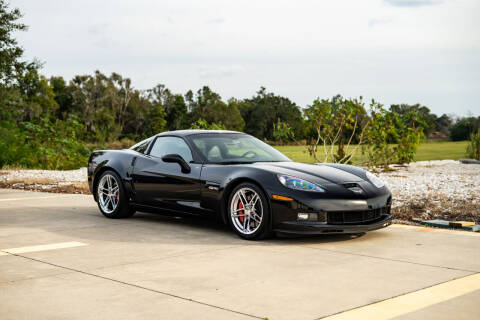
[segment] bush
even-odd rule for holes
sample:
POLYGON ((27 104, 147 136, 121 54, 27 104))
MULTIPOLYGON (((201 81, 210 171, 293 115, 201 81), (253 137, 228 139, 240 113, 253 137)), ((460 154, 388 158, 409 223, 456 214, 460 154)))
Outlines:
POLYGON ((288 124, 288 123, 280 121, 280 119, 278 119, 276 125, 274 122, 273 127, 273 137, 276 145, 282 145, 287 141, 291 141, 295 139, 295 136, 293 130, 288 124))
POLYGON ((21 129, 13 123, 3 120, 0 123, 0 168, 6 165, 22 166, 22 159, 26 159, 33 156, 32 151, 27 146, 25 142, 25 136, 21 129))
POLYGON ((370 124, 366 131, 365 136, 366 144, 362 147, 362 151, 367 157, 367 164, 372 167, 375 166, 382 166, 386 167, 395 161, 395 155, 394 146, 389 142, 398 140, 398 133, 395 129, 396 123, 400 119, 393 113, 386 110, 379 104, 372 104, 370 124))
POLYGON ((468 146, 467 147, 467 156, 474 159, 479 160, 480 160, 480 128, 479 128, 477 133, 472 133, 470 136, 470 141, 468 146))
POLYGON ((370 124, 366 131, 366 144, 363 148, 363 152, 367 154, 368 162, 368 166, 382 166, 386 169, 389 164, 396 163, 408 163, 412 161, 423 136, 424 138, 423 116, 414 110, 410 110, 402 114, 386 110, 379 104, 372 103, 370 120, 370 124))
POLYGON ((329 100, 324 99, 322 100, 316 99, 310 107, 305 110, 306 121, 309 131, 314 133, 307 147, 308 153, 317 161, 321 161, 318 156, 318 146, 323 147, 324 162, 350 163, 358 148, 362 143, 365 131, 369 124, 362 98, 358 99, 346 99, 340 96, 336 96, 329 100), (349 149, 352 142, 357 142, 357 146, 349 149), (334 145, 338 145, 336 153, 334 145))
POLYGON ((0 166, 11 165, 29 168, 54 169, 75 169, 86 166, 91 150, 85 146, 82 140, 78 138, 79 133, 85 132, 83 126, 74 119, 51 121, 47 119, 43 119, 37 123, 31 122, 21 122, 18 126, 10 121, 2 121, 0 124, 0 134, 4 137, 0 142, 0 166))

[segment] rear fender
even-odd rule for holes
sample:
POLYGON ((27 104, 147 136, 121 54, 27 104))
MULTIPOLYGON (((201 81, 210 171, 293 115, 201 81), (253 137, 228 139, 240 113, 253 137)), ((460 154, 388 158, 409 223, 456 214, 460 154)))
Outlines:
POLYGON ((108 170, 114 171, 120 178, 129 199, 133 198, 134 191, 132 187, 131 178, 130 174, 132 170, 133 161, 136 156, 135 152, 128 150, 111 151, 105 150, 94 151, 90 157, 88 165, 88 181, 90 190, 94 196, 95 200, 97 200, 96 194, 94 191, 98 182, 98 180, 102 173, 108 170))

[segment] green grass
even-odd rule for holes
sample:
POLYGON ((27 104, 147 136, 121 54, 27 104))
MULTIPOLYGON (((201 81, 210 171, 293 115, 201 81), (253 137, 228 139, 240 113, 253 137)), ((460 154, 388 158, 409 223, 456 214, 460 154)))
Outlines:
MULTIPOLYGON (((438 141, 434 142, 428 142, 420 144, 414 159, 414 161, 438 160, 451 159, 456 160, 465 157, 465 152, 468 142, 469 141, 450 142, 452 141, 438 141)), ((274 146, 276 148, 294 161, 300 162, 311 163, 315 162, 313 158, 308 153, 306 150, 306 146, 274 146)), ((365 160, 361 153, 361 148, 359 148, 356 153, 353 159, 353 163, 356 164, 366 161, 365 160)), ((319 157, 323 162, 323 147, 319 147, 319 157)), ((355 146, 351 146, 352 149, 355 146)))

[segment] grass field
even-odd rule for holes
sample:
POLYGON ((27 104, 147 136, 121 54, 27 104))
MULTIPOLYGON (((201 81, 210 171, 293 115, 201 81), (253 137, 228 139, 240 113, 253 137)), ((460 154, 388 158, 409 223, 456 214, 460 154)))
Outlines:
MULTIPOLYGON (((465 157, 465 152, 468 142, 469 141, 450 142, 452 141, 440 141, 436 142, 427 142, 420 145, 413 161, 440 160, 450 159, 457 160, 465 157)), ((286 155, 294 161, 300 162, 313 163, 314 161, 313 157, 310 157, 305 146, 274 146, 280 151, 286 155)), ((359 147, 353 159, 353 164, 359 164, 365 160, 361 153, 361 149, 359 147)), ((323 147, 319 148, 319 158, 323 160, 323 147)))

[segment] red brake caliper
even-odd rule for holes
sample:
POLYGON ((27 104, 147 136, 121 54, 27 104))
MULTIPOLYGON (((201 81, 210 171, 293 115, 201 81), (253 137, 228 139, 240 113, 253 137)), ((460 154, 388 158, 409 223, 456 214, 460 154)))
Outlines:
MULTIPOLYGON (((242 209, 243 207, 243 205, 241 201, 239 201, 238 204, 237 209, 242 209)), ((244 222, 245 216, 242 216, 238 217, 242 224, 244 222)), ((237 214, 240 215, 240 214, 242 215, 244 214, 244 210, 240 210, 242 211, 237 211, 237 214)))

